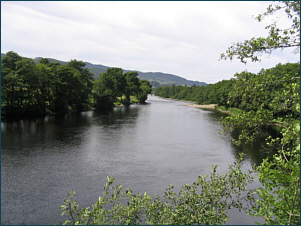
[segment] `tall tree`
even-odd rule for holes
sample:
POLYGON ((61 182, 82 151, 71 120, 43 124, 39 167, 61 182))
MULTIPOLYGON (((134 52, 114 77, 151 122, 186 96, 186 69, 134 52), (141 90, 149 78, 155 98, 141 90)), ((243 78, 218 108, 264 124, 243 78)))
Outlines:
POLYGON ((122 95, 124 94, 124 92, 126 85, 126 79, 124 73, 123 75, 123 70, 120 68, 108 68, 106 72, 106 73, 114 78, 115 82, 115 86, 113 90, 115 97, 121 97, 122 99, 122 95))
POLYGON ((82 110, 88 105, 90 100, 89 100, 92 93, 93 85, 93 73, 90 72, 88 68, 85 68, 86 64, 82 61, 79 61, 74 59, 68 62, 67 66, 71 67, 75 69, 80 73, 79 76, 80 83, 78 84, 79 86, 77 92, 77 97, 73 102, 74 102, 74 106, 76 110, 82 110))
POLYGON ((149 81, 145 80, 141 80, 140 83, 140 90, 138 94, 136 94, 136 96, 139 101, 139 103, 145 103, 145 102, 147 99, 148 94, 151 94, 152 90, 152 86, 151 86, 149 81))
POLYGON ((19 114, 21 106, 24 101, 23 94, 24 84, 23 79, 20 72, 18 72, 18 63, 24 59, 16 53, 10 50, 1 60, 1 100, 2 98, 1 105, 2 109, 5 115, 9 117, 19 117, 19 114))
POLYGON ((53 68, 55 76, 52 83, 52 92, 53 98, 52 102, 50 106, 52 111, 59 113, 64 113, 68 111, 69 106, 73 107, 76 106, 77 101, 80 97, 80 91, 84 86, 80 78, 80 72, 73 68, 66 65, 60 65, 53 68))
POLYGON ((105 72, 106 73, 101 74, 94 84, 94 95, 95 107, 98 109, 108 109, 113 107, 114 106, 114 102, 116 99, 115 89, 116 87, 116 81, 114 77, 110 74, 105 72))
POLYGON ((20 61, 21 59, 22 61, 22 57, 20 56, 16 53, 12 51, 8 51, 10 52, 7 52, 5 56, 1 58, 1 70, 2 72, 2 67, 5 68, 12 70, 16 70, 16 62, 20 61))
POLYGON ((138 77, 138 73, 136 72, 131 71, 124 74, 124 75, 126 79, 126 87, 124 89, 124 93, 126 97, 126 101, 125 102, 126 104, 130 104, 130 96, 133 95, 137 95, 139 93, 140 89, 140 81, 138 77))

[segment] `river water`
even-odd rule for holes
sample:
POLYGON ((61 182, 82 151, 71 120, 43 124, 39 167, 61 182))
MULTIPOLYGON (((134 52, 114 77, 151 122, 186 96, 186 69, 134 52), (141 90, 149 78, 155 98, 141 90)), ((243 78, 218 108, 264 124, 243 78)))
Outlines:
MULTIPOLYGON (((40 119, 29 119, 16 122, 1 122, 1 224, 58 224, 66 219, 60 215, 59 206, 67 196, 71 189, 78 193, 76 198, 82 207, 94 204, 102 193, 107 175, 116 178, 115 184, 122 184, 124 188, 131 187, 135 193, 146 192, 154 196, 162 195, 169 184, 174 184, 176 191, 183 185, 195 181, 199 175, 208 175, 213 164, 218 164, 218 172, 225 172, 230 164, 234 162, 238 152, 243 151, 246 155, 242 169, 251 169, 253 164, 261 162, 263 157, 260 151, 255 147, 248 146, 238 149, 231 144, 229 137, 224 137, 220 134, 222 127, 219 121, 223 114, 218 112, 188 107, 186 102, 163 99, 150 95, 145 105, 132 105, 128 107, 117 107, 110 111, 100 113, 96 111, 90 111, 78 113, 69 113, 65 116, 51 116, 40 119)), ((263 221, 234 210, 230 212, 230 218, 227 224, 252 224, 256 221, 263 221)))

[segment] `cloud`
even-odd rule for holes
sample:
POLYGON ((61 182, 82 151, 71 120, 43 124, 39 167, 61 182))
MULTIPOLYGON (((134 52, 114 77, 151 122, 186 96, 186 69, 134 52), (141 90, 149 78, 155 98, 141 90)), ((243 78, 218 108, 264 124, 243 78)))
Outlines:
MULTIPOLYGON (((212 83, 225 79, 229 79, 236 72, 247 67, 259 71, 262 67, 286 61, 289 54, 278 52, 269 59, 263 58, 263 63, 243 65, 237 61, 218 61, 220 54, 226 50, 231 43, 245 40, 255 36, 266 36, 267 32, 264 28, 271 20, 258 23, 251 16, 263 12, 270 2, 246 1, 242 2, 198 1, 187 2, 175 1, 138 1, 132 2, 124 1, 71 1, 29 2, 25 1, 15 2, 1 1, 1 46, 2 52, 13 50, 22 56, 31 57, 41 56, 55 58, 66 61, 73 59, 88 61, 92 63, 121 67, 125 69, 145 71, 158 71, 175 74, 193 80, 197 80, 212 83)), ((299 57, 290 55, 290 60, 297 61, 299 57)))

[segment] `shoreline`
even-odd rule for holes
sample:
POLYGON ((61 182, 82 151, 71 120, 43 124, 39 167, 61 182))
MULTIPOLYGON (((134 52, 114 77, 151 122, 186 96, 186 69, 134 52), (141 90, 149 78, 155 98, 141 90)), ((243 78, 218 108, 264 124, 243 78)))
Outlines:
POLYGON ((200 104, 190 104, 185 106, 191 107, 205 109, 217 110, 224 113, 231 115, 231 112, 229 111, 223 110, 218 108, 217 105, 217 104, 200 105, 198 105, 200 104))
POLYGON ((229 111, 223 110, 218 108, 217 105, 218 104, 213 104, 201 105, 196 103, 198 102, 192 101, 182 100, 170 98, 159 97, 161 98, 169 100, 174 100, 181 101, 189 103, 194 103, 192 104, 188 104, 185 106, 191 107, 205 109, 215 110, 231 115, 231 112, 229 111))

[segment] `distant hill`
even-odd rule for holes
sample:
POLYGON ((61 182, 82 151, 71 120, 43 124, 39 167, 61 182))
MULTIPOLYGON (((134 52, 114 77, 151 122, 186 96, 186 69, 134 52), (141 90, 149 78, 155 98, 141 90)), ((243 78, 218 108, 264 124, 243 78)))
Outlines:
POLYGON ((205 86, 208 84, 204 82, 203 82, 188 80, 182 77, 176 75, 158 72, 141 72, 137 71, 139 75, 138 77, 141 79, 147 80, 152 82, 152 81, 160 83, 160 85, 164 85, 171 86, 174 82, 176 86, 181 85, 186 85, 190 86, 194 85, 199 86, 205 86))
MULTIPOLYGON (((48 59, 50 63, 58 63, 62 65, 66 65, 68 62, 58 60, 51 58, 46 58, 48 59)), ((37 57, 33 59, 35 63, 38 63, 40 59, 45 58, 43 57, 37 57)))
MULTIPOLYGON (((162 85, 171 86, 174 82, 176 86, 181 85, 186 85, 190 86, 194 85, 199 86, 205 86, 208 84, 204 82, 203 82, 188 80, 182 77, 175 75, 166 73, 158 72, 142 72, 134 70, 124 70, 126 69, 122 70, 125 72, 132 71, 136 71, 138 74, 138 78, 150 81, 153 87, 156 87, 162 85)), ((100 74, 106 72, 107 68, 111 68, 110 67, 99 64, 93 64, 88 62, 84 62, 86 63, 86 67, 93 73, 95 78, 98 78, 100 74)), ((52 63, 58 63, 64 65, 68 64, 67 63, 67 62, 51 58, 48 58, 49 62, 52 63)), ((37 62, 43 57, 35 57, 37 58, 33 59, 35 63, 39 63, 37 62)), ((1 57, 5 56, 5 54, 1 53, 1 57)))
MULTIPOLYGON (((186 85, 190 86, 194 85, 199 86, 205 86, 208 84, 204 82, 203 82, 188 80, 179 76, 176 75, 159 72, 143 72, 135 70, 124 70, 126 69, 122 70, 125 72, 132 71, 136 71, 138 74, 138 78, 150 81, 153 85, 153 86, 164 85, 171 86, 174 82, 175 84, 176 85, 186 85), (158 83, 157 85, 155 84, 158 83)), ((105 72, 109 67, 102 65, 95 65, 88 62, 84 62, 86 63, 86 67, 94 74, 95 78, 98 78, 100 74, 105 72)))
POLYGON ((105 71, 106 73, 107 68, 111 68, 103 65, 98 64, 96 65, 88 62, 84 62, 86 63, 86 67, 90 69, 89 70, 93 73, 95 78, 98 78, 100 74, 104 73, 105 71))
MULTIPOLYGON (((160 85, 165 85, 169 86, 175 83, 175 85, 186 85, 190 86, 194 85, 199 86, 205 86, 208 84, 204 82, 194 81, 188 80, 179 76, 176 75, 159 72, 144 72, 133 70, 125 70, 124 68, 124 72, 132 71, 136 71, 138 73, 138 77, 141 79, 147 80, 154 83, 154 85, 157 81, 160 85)), ((89 63, 90 62, 84 62, 86 63, 86 67, 94 74, 95 78, 98 78, 100 74, 105 72, 109 67, 103 65, 97 64, 97 65, 89 63)))

